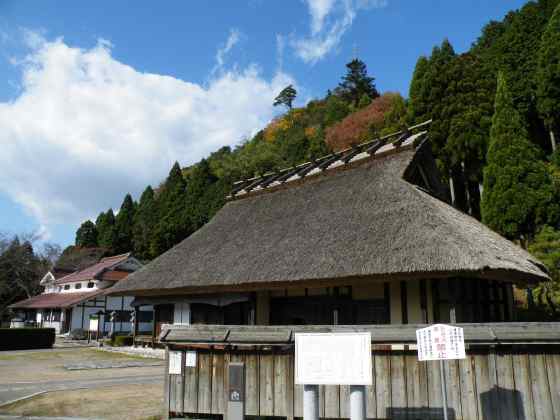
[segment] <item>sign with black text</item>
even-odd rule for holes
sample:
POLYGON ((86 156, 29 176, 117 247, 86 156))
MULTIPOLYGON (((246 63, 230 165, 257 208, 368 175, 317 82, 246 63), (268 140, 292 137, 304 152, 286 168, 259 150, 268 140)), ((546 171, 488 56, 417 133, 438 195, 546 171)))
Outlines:
POLYGON ((295 383, 309 385, 372 385, 372 377, 371 333, 295 333, 295 346, 296 350, 295 383))

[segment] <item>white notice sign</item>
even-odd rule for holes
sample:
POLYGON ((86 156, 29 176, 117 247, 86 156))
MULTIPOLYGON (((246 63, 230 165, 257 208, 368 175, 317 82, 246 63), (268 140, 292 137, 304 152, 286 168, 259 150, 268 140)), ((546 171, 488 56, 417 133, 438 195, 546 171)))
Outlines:
POLYGON ((196 367, 197 354, 196 351, 188 351, 186 352, 185 365, 187 367, 196 367))
POLYGON ((371 337, 370 333, 295 333, 295 383, 313 385, 372 385, 372 372, 371 337))
POLYGON ((99 320, 96 318, 90 318, 89 321, 89 331, 92 332, 97 332, 99 320))
POLYGON ((182 374, 181 352, 179 351, 169 351, 169 366, 168 373, 171 374, 182 374))
POLYGON ((441 324, 437 324, 423 329, 416 330, 418 353, 418 358, 420 361, 455 359, 462 359, 466 358, 463 330, 462 328, 441 324))

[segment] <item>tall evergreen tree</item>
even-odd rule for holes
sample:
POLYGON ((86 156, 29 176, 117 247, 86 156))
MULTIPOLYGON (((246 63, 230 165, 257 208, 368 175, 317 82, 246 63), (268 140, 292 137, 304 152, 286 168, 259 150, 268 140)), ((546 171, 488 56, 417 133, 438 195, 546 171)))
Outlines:
POLYGON ((457 168, 463 172, 465 186, 458 186, 458 180, 454 180, 454 190, 466 188, 468 203, 465 203, 465 209, 473 216, 480 220, 480 192, 479 185, 483 181, 482 170, 484 166, 493 112, 493 99, 486 93, 495 86, 495 82, 489 84, 482 70, 480 60, 475 54, 465 53, 455 58, 451 64, 451 73, 455 75, 456 81, 448 85, 447 94, 449 103, 452 108, 447 117, 450 121, 447 141, 444 148, 444 152, 453 171, 457 168))
POLYGON ((136 211, 135 204, 130 194, 127 194, 115 219, 115 253, 124 253, 132 251, 132 238, 133 222, 135 211, 136 211))
POLYGON ((203 159, 194 167, 187 180, 187 186, 186 190, 187 196, 187 205, 186 212, 189 223, 189 234, 197 230, 210 220, 215 213, 224 204, 225 193, 224 184, 218 183, 218 179, 212 172, 210 166, 207 160, 203 159))
POLYGON ((428 104, 426 103, 425 80, 425 76, 431 63, 426 56, 420 56, 416 63, 409 90, 409 96, 408 119, 411 124, 423 122, 426 118, 428 113, 428 104))
POLYGON ((499 43, 499 50, 496 58, 500 69, 508 75, 508 82, 515 107, 528 124, 528 132, 531 140, 542 148, 546 150, 550 144, 546 132, 538 115, 536 99, 537 95, 537 78, 538 58, 543 32, 550 17, 549 13, 550 1, 528 2, 514 15, 499 43))
POLYGON ((367 95, 370 99, 374 99, 379 96, 375 84, 375 78, 368 76, 366 64, 362 61, 356 58, 346 64, 347 72, 339 84, 340 92, 347 101, 357 107, 363 95, 367 95))
POLYGON ((430 128, 430 135, 432 147, 439 167, 442 173, 452 181, 454 202, 455 206, 464 211, 468 211, 465 174, 461 163, 452 161, 445 148, 450 135, 452 119, 457 110, 454 86, 457 82, 454 70, 456 55, 452 46, 447 39, 442 42, 441 46, 435 46, 428 60, 419 59, 411 88, 410 106, 412 122, 418 122, 433 119, 430 128))
POLYGON ((100 214, 96 220, 96 225, 98 233, 98 245, 103 248, 107 250, 108 253, 115 253, 116 247, 116 240, 115 217, 112 209, 110 209, 106 212, 100 214))
POLYGON ((153 236, 156 219, 156 205, 154 197, 154 192, 150 185, 144 191, 140 198, 133 222, 133 245, 134 255, 143 260, 149 260, 153 258, 150 248, 150 244, 153 236))
POLYGON ((538 58, 537 79, 537 92, 538 110, 546 125, 549 131, 552 150, 556 149, 555 131, 557 131, 560 123, 560 4, 555 10, 543 34, 538 58))
POLYGON ((76 233, 76 237, 75 242, 76 246, 87 248, 96 247, 98 242, 98 233, 95 225, 92 221, 88 220, 81 224, 76 233))
POLYGON ((523 119, 515 107, 513 99, 503 74, 499 73, 494 113, 487 159, 487 165, 484 171, 484 186, 482 198, 482 219, 485 224, 508 238, 520 240, 526 245, 538 227, 547 223, 552 216, 557 217, 557 212, 552 181, 539 150, 529 139, 529 135, 523 119))
POLYGON ((185 217, 186 199, 186 183, 179 165, 176 161, 162 187, 157 200, 157 214, 158 219, 151 245, 151 251, 154 256, 159 255, 178 243, 188 235, 188 221, 185 217))

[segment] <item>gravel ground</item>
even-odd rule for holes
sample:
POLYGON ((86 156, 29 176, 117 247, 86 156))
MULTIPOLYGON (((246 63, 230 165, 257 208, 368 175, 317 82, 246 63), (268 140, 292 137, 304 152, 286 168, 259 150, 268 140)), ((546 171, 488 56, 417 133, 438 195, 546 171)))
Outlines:
POLYGON ((138 355, 125 354, 102 351, 92 348, 68 348, 33 351, 0 352, 0 404, 40 392, 49 391, 82 388, 95 388, 121 385, 123 393, 132 384, 156 384, 155 389, 159 389, 157 396, 161 397, 164 371, 159 360, 142 358, 138 355), (100 366, 125 364, 134 363, 135 367, 76 370, 68 370, 63 367, 66 365, 94 364, 100 366), (155 362, 160 366, 152 366, 155 362))
POLYGON ((147 347, 143 348, 144 347, 111 347, 105 346, 98 348, 98 350, 130 355, 149 358, 154 358, 164 360, 165 358, 165 349, 155 349, 147 347))

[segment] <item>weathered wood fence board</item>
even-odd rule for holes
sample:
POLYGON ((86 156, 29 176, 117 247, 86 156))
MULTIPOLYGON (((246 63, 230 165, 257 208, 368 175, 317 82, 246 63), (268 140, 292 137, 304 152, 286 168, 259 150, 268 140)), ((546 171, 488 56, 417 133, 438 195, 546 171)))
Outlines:
MULTIPOLYGON (((466 359, 446 362, 446 375, 450 420, 551 420, 560 418, 560 346, 505 346, 500 348, 470 350, 466 359)), ((206 350, 198 350, 196 367, 185 367, 182 375, 166 375, 166 403, 171 413, 178 415, 214 414, 223 415, 227 407, 228 366, 230 362, 244 362, 245 368, 246 414, 252 416, 276 416, 291 419, 302 416, 302 386, 294 385, 294 354, 289 350, 206 350)), ((372 356, 373 384, 367 388, 367 417, 377 419, 418 419, 429 420, 442 417, 442 408, 438 362, 418 362, 415 351, 374 350, 372 356)), ((326 418, 349 418, 349 386, 320 386, 320 416, 326 418)), ((184 366, 185 355, 181 359, 184 366)))

